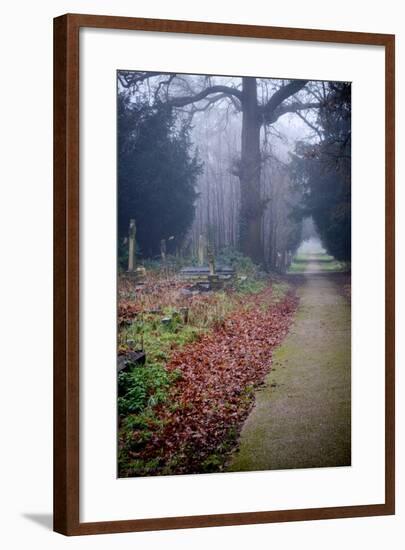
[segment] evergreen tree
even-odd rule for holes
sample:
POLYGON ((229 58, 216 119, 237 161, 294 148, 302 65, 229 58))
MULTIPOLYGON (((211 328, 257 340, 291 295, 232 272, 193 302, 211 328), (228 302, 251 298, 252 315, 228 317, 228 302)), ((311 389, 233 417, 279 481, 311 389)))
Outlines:
POLYGON ((127 235, 130 218, 136 219, 138 252, 144 257, 150 258, 159 254, 161 239, 170 239, 171 251, 180 246, 193 220, 194 214, 194 205, 197 195, 195 189, 196 179, 202 168, 196 152, 192 153, 189 133, 190 127, 176 119, 172 109, 162 104, 151 105, 146 101, 131 102, 124 94, 119 94, 118 99, 118 232, 121 243, 127 235))
POLYGON ((341 82, 331 82, 327 84, 325 101, 319 110, 317 125, 319 129, 319 140, 316 144, 298 143, 291 165, 295 180, 304 190, 304 208, 300 211, 303 217, 312 217, 325 247, 337 260, 350 261, 351 253, 351 100, 351 88, 349 83, 341 82))

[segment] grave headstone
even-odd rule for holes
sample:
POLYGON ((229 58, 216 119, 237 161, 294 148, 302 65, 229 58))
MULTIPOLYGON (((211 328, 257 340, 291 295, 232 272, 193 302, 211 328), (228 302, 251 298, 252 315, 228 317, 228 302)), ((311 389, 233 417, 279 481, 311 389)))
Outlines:
POLYGON ((201 266, 203 266, 205 261, 205 241, 204 236, 200 234, 199 236, 198 247, 198 264, 201 266))
POLYGON ((165 263, 166 259, 166 241, 165 239, 161 239, 160 247, 161 255, 162 262, 165 263))
POLYGON ((135 219, 131 219, 129 226, 129 234, 128 257, 128 272, 132 273, 135 269, 136 265, 136 226, 135 219))

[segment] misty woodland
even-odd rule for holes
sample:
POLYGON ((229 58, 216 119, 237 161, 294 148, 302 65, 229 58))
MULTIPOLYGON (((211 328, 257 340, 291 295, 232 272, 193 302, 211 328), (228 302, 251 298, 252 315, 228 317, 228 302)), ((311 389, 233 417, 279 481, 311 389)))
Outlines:
POLYGON ((118 201, 117 224, 118 293, 117 314, 118 477, 348 466, 351 462, 350 268, 351 264, 351 85, 347 82, 337 82, 126 71, 117 72, 117 131, 118 201))

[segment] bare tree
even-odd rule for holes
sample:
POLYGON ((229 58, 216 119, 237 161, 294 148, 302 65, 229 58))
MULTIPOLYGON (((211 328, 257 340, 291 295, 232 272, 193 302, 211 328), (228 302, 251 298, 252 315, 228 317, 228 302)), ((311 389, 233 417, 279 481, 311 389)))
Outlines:
MULTIPOLYGON (((146 83, 149 87, 153 78, 153 98, 179 109, 187 108, 190 115, 210 109, 213 105, 223 102, 229 102, 234 109, 242 113, 241 154, 237 172, 240 182, 241 199, 239 220, 240 226, 239 234, 241 251, 258 263, 264 263, 264 253, 262 239, 262 223, 265 204, 262 200, 260 190, 260 179, 262 166, 260 145, 261 128, 274 124, 279 118, 288 113, 295 113, 318 107, 320 104, 318 100, 308 102, 294 101, 290 99, 307 85, 308 80, 276 81, 279 86, 268 96, 258 97, 258 79, 251 77, 229 78, 227 83, 218 83, 216 77, 207 76, 191 77, 184 75, 143 72, 120 71, 118 75, 120 85, 135 92, 146 83)), ((219 77, 223 81, 227 77, 219 77)))

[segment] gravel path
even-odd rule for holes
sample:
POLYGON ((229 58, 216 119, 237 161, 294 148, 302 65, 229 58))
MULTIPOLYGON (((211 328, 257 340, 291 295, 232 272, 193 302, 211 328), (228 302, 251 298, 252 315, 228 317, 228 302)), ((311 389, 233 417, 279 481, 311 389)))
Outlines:
POLYGON ((257 392, 255 405, 245 423, 241 433, 238 450, 233 455, 228 470, 235 471, 346 466, 351 464, 351 403, 350 304, 340 291, 344 276, 316 272, 318 265, 314 262, 308 262, 306 275, 298 276, 300 303, 291 332, 273 356, 273 368, 267 377, 265 387, 257 392))

